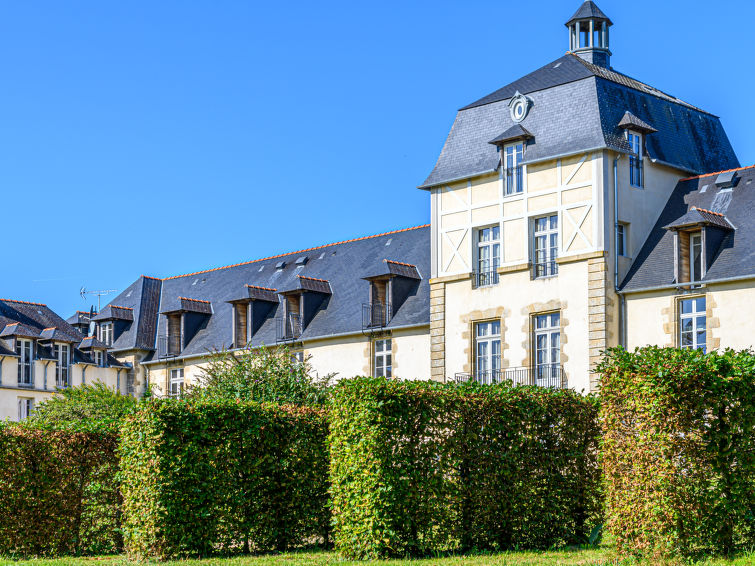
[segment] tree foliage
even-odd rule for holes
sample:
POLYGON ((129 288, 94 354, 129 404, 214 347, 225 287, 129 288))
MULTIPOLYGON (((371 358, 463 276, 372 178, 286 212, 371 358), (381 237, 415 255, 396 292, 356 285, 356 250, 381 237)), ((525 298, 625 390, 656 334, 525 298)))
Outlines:
POLYGON ((205 399, 250 401, 304 405, 322 405, 327 400, 330 375, 323 378, 316 377, 308 360, 297 361, 287 348, 273 349, 263 347, 258 349, 248 349, 233 353, 225 351, 217 352, 211 356, 207 367, 200 376, 196 385, 191 388, 190 395, 205 399))
POLYGON ((705 354, 698 350, 648 347, 631 352, 618 348, 609 351, 598 370, 602 374, 601 393, 602 458, 609 530, 615 535, 620 549, 626 552, 649 555, 697 555, 711 553, 729 554, 740 549, 752 548, 755 543, 755 355, 750 351, 728 351, 705 354))

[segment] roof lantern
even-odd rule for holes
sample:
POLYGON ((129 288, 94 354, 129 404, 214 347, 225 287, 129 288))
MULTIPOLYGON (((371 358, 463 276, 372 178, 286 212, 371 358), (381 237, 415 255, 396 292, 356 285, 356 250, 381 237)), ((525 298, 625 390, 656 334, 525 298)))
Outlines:
POLYGON ((586 0, 577 11, 565 25, 569 30, 569 50, 586 61, 601 67, 610 67, 610 58, 611 54, 609 40, 609 29, 613 24, 603 11, 591 0, 586 0))

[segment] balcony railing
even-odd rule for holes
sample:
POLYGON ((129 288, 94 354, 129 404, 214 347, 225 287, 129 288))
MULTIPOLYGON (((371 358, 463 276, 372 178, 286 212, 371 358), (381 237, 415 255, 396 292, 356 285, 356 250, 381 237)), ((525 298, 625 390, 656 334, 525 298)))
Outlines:
POLYGON ((562 366, 558 364, 546 364, 533 367, 508 368, 497 370, 478 371, 472 374, 468 373, 456 373, 453 381, 460 382, 475 381, 481 384, 494 384, 509 381, 516 385, 534 385, 547 388, 562 389, 567 387, 566 377, 562 366))
POLYGON ((474 288, 477 288, 495 285, 499 283, 499 273, 495 270, 488 271, 475 271, 473 274, 473 282, 474 288))
POLYGON ((277 342, 283 342, 296 340, 301 336, 302 330, 302 322, 299 314, 292 313, 288 313, 286 317, 277 318, 277 329, 276 338, 277 342))
POLYGON ((158 358, 165 358, 174 357, 180 354, 180 349, 175 338, 163 335, 164 336, 158 336, 157 346, 158 344, 158 358))
POLYGON ((545 262, 533 264, 532 269, 532 275, 533 279, 548 277, 554 276, 558 274, 558 263, 554 260, 545 262))
POLYGON ((368 303, 362 305, 362 326, 363 330, 368 329, 381 328, 386 326, 390 321, 392 317, 392 307, 390 303, 368 303))

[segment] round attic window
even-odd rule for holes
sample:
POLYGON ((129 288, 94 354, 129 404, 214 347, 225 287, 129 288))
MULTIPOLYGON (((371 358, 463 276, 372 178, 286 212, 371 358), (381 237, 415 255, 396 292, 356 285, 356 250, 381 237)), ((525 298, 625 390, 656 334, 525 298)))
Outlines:
POLYGON ((517 92, 512 98, 509 103, 511 119, 516 123, 522 122, 526 117, 532 103, 531 99, 517 92))

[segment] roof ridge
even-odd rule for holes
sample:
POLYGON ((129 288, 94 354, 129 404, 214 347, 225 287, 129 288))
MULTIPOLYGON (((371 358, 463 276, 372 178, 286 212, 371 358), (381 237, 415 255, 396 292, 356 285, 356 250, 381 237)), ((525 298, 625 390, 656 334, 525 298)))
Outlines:
POLYGON ((149 276, 143 275, 143 273, 140 277, 142 278, 156 280, 162 281, 162 279, 160 278, 149 276))
POLYGON ((0 299, 0 301, 7 302, 12 302, 16 303, 32 305, 39 306, 44 306, 46 307, 48 305, 41 303, 31 302, 19 300, 9 299, 0 299))
POLYGON ((685 181, 697 179, 709 176, 717 175, 729 172, 736 171, 740 171, 755 168, 755 165, 746 166, 735 168, 729 169, 708 173, 684 178, 680 179, 680 182, 685 181))
POLYGON ((415 226, 372 235, 364 236, 318 246, 279 254, 229 265, 212 268, 184 274, 167 277, 163 279, 163 281, 202 274, 259 262, 297 254, 343 244, 370 239, 418 229, 430 227, 430 224, 424 224, 415 226))

